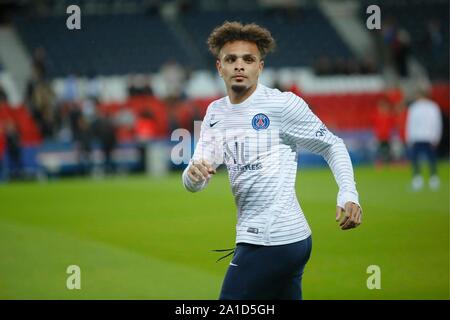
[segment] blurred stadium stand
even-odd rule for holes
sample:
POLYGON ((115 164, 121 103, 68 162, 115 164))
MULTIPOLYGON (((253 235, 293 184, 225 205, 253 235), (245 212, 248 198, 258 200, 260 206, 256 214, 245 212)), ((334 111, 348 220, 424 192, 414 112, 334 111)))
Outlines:
POLYGON ((275 68, 299 66, 308 66, 312 64, 315 57, 331 52, 336 56, 347 58, 352 57, 352 54, 347 46, 338 36, 336 32, 316 7, 309 7, 290 11, 275 12, 269 11, 217 11, 201 11, 189 12, 182 16, 182 22, 186 29, 190 30, 194 41, 201 50, 203 60, 208 62, 207 67, 214 66, 214 60, 209 53, 205 44, 207 38, 212 29, 225 21, 240 21, 244 23, 257 23, 269 29, 277 42, 277 48, 273 55, 267 57, 267 65, 275 68))
MULTIPOLYGON (((214 70, 214 59, 207 51, 206 39, 213 28, 226 20, 257 23, 268 28, 277 41, 277 51, 266 58, 266 68, 261 78, 262 83, 285 90, 290 90, 302 96, 329 128, 343 136, 356 163, 372 162, 377 144, 373 135, 374 115, 379 100, 393 90, 400 90, 400 100, 407 104, 419 82, 429 84, 432 98, 442 107, 446 127, 444 137, 448 134, 449 96, 448 58, 449 44, 448 21, 448 1, 435 0, 429 1, 365 1, 354 4, 361 8, 356 14, 364 22, 367 17, 364 9, 371 4, 378 4, 381 9, 384 29, 370 33, 373 37, 367 40, 378 44, 375 60, 366 65, 364 59, 335 28, 321 7, 310 1, 275 1, 265 0, 212 2, 208 1, 147 1, 143 0, 49 1, 25 1, 1 4, 3 25, 13 29, 24 46, 31 74, 26 84, 20 84, 20 77, 14 73, 10 60, 0 54, 0 85, 6 98, 0 103, 0 124, 14 123, 20 135, 28 170, 38 172, 43 166, 49 168, 59 167, 62 172, 78 172, 83 145, 89 134, 81 129, 96 124, 99 117, 114 124, 117 143, 113 159, 126 165, 127 170, 144 170, 140 158, 143 142, 166 141, 175 128, 184 128, 193 131, 193 121, 202 119, 210 102, 225 94, 224 86, 214 70), (406 57, 416 59, 425 72, 402 74, 396 66, 395 51, 405 36, 402 30, 407 31, 406 57), (72 4, 80 5, 82 14, 80 31, 68 30, 66 26, 66 7, 72 4), (386 70, 390 68, 395 70, 393 79, 386 70), (16 98, 21 87, 26 87, 20 98, 16 98)), ((88 137, 92 140, 92 160, 98 164, 102 161, 99 138, 88 137)), ((448 136, 441 142, 441 155, 448 155, 448 136)), ((8 50, 10 56, 22 54, 20 46, 8 50)), ((0 160, 5 148, 0 137, 0 160)), ((312 156, 310 164, 319 162, 312 156)))
MULTIPOLYGON (((364 0, 366 6, 375 4, 380 6, 383 24, 389 24, 389 30, 382 34, 383 39, 386 43, 390 43, 394 47, 399 46, 394 34, 400 30, 406 31, 405 35, 408 43, 407 54, 419 60, 427 70, 432 80, 448 80, 449 74, 449 61, 448 57, 449 47, 449 30, 448 26, 449 12, 449 2, 445 0, 436 0, 426 1, 422 0, 412 1, 391 1, 393 0, 374 1, 364 0)), ((366 16, 365 9, 361 16, 366 16)))
POLYGON ((17 18, 15 22, 22 38, 30 51, 40 46, 44 47, 51 62, 48 66, 48 76, 53 78, 69 74, 84 75, 98 74, 105 75, 126 74, 139 72, 144 73, 156 72, 166 61, 168 56, 185 65, 190 65, 181 47, 165 25, 161 17, 154 15, 150 16, 143 14, 123 15, 113 15, 83 16, 82 25, 82 32, 74 32, 66 28, 66 16, 38 18, 17 18))

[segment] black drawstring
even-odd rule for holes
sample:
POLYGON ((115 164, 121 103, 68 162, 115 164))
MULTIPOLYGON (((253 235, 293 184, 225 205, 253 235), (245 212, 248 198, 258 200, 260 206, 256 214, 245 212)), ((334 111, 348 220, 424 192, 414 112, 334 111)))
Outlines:
POLYGON ((235 248, 230 248, 232 249, 216 249, 211 251, 216 252, 225 252, 232 251, 226 254, 226 255, 222 257, 217 260, 216 259, 216 263, 227 257, 231 255, 235 252, 235 248))

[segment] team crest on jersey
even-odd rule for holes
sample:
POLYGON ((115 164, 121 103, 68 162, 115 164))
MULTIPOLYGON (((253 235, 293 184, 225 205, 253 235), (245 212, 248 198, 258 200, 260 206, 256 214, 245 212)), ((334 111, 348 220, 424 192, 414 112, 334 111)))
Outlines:
POLYGON ((262 113, 259 113, 254 116, 252 120, 252 125, 255 130, 259 130, 266 129, 269 127, 270 123, 269 117, 262 113))

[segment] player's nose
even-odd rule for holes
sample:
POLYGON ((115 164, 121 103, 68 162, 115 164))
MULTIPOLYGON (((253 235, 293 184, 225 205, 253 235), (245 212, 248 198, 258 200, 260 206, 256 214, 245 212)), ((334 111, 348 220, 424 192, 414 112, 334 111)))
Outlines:
POLYGON ((235 64, 235 71, 243 71, 244 69, 244 65, 242 60, 240 59, 238 59, 235 64))

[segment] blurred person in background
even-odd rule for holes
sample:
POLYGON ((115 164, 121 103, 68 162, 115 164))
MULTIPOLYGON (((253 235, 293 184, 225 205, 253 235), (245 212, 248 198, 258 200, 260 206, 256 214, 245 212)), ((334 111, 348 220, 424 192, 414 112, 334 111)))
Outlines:
POLYGON ((145 75, 139 74, 134 74, 129 76, 128 81, 128 92, 129 96, 153 96, 153 91, 150 77, 145 75))
POLYGON ((406 125, 407 109, 406 105, 403 91, 398 84, 385 91, 387 100, 388 100, 391 106, 392 117, 393 125, 393 138, 391 141, 392 160, 396 162, 402 163, 406 161, 407 152, 406 135, 406 125))
POLYGON ((83 116, 82 110, 80 105, 76 102, 71 102, 67 104, 66 103, 67 111, 67 115, 70 126, 71 133, 72 137, 72 140, 77 140, 80 134, 80 120, 83 116))
POLYGON ((48 63, 47 58, 47 54, 45 49, 43 46, 39 46, 33 51, 32 62, 32 67, 38 74, 40 79, 45 79, 47 75, 47 65, 48 63))
POLYGON ((13 121, 7 121, 5 124, 6 152, 8 159, 9 163, 8 170, 8 178, 13 180, 22 178, 23 174, 22 153, 22 148, 20 134, 16 125, 13 121))
POLYGON ((162 75, 165 85, 167 92, 167 97, 182 98, 184 92, 184 88, 187 75, 186 71, 175 59, 171 58, 163 65, 160 71, 162 75))
POLYGON ((165 99, 165 102, 167 107, 168 133, 169 136, 173 131, 182 127, 182 125, 180 119, 180 110, 181 102, 174 96, 170 96, 165 99))
POLYGON ((55 95, 50 85, 46 81, 42 80, 34 84, 34 85, 31 89, 28 105, 32 115, 38 126, 41 134, 44 139, 53 138, 56 132, 57 123, 55 117, 55 95))
POLYGON ((395 40, 391 45, 391 53, 392 53, 396 69, 399 75, 404 78, 409 75, 408 65, 408 61, 410 54, 411 50, 410 45, 410 36, 406 29, 399 29, 396 34, 395 40))
POLYGON ((139 159, 140 161, 139 166, 141 170, 146 171, 146 158, 147 156, 146 151, 147 143, 153 139, 157 137, 158 131, 158 126, 151 111, 149 110, 143 110, 139 115, 136 122, 136 136, 138 145, 139 155, 140 155, 139 159))
POLYGON ((407 158, 408 150, 406 138, 406 125, 408 110, 406 105, 404 102, 394 105, 394 117, 395 127, 398 139, 399 145, 400 150, 399 151, 398 158, 397 160, 404 165, 406 161, 407 163, 407 158))
POLYGON ((20 134, 13 117, 9 114, 8 110, 10 107, 8 103, 8 98, 5 91, 0 87, 0 167, 0 180, 5 179, 20 179, 23 175, 22 152, 22 147, 20 134), (8 160, 6 165, 6 159, 8 160), (1 165, 2 161, 4 165, 1 165))
POLYGON ((31 77, 28 79, 25 96, 25 102, 33 118, 37 124, 41 135, 44 139, 53 138, 57 129, 56 112, 55 108, 56 102, 56 97, 50 84, 46 78, 47 72, 47 61, 45 49, 41 46, 39 46, 33 51, 32 72, 31 77))
POLYGON ((78 162, 81 172, 81 174, 86 175, 91 173, 92 165, 92 134, 91 129, 87 120, 83 116, 79 116, 77 120, 77 128, 78 126, 77 134, 74 138, 75 145, 77 153, 78 162))
POLYGON ((416 100, 410 105, 407 116, 406 123, 406 140, 409 146, 413 170, 413 179, 411 183, 413 191, 417 191, 423 188, 424 183, 424 179, 421 173, 420 166, 420 160, 423 155, 427 160, 429 165, 430 171, 429 185, 430 189, 435 190, 439 188, 440 182, 437 171, 437 150, 442 134, 442 118, 439 106, 433 101, 428 98, 428 92, 420 88, 417 92, 416 100))
POLYGON ((104 173, 113 173, 116 171, 116 167, 115 163, 113 159, 113 152, 117 145, 116 129, 112 117, 112 115, 106 112, 105 114, 101 114, 99 109, 97 109, 97 117, 92 124, 92 128, 93 136, 100 144, 103 155, 103 169, 104 173))
POLYGON ((441 52, 444 48, 444 35, 442 31, 442 27, 437 19, 430 19, 427 24, 427 31, 425 39, 425 43, 428 49, 431 53, 432 60, 438 60, 440 56, 441 52))
POLYGON ((377 141, 377 151, 375 163, 376 167, 379 167, 390 163, 391 159, 391 135, 393 127, 393 119, 391 109, 391 105, 389 101, 386 97, 379 100, 376 111, 374 117, 374 129, 375 137, 377 141))
POLYGON ((403 28, 399 27, 395 18, 389 15, 383 22, 383 27, 381 31, 382 40, 384 45, 383 49, 386 61, 386 63, 392 65, 398 75, 403 78, 409 76, 408 67, 408 60, 411 52, 410 43, 410 34, 403 28))

